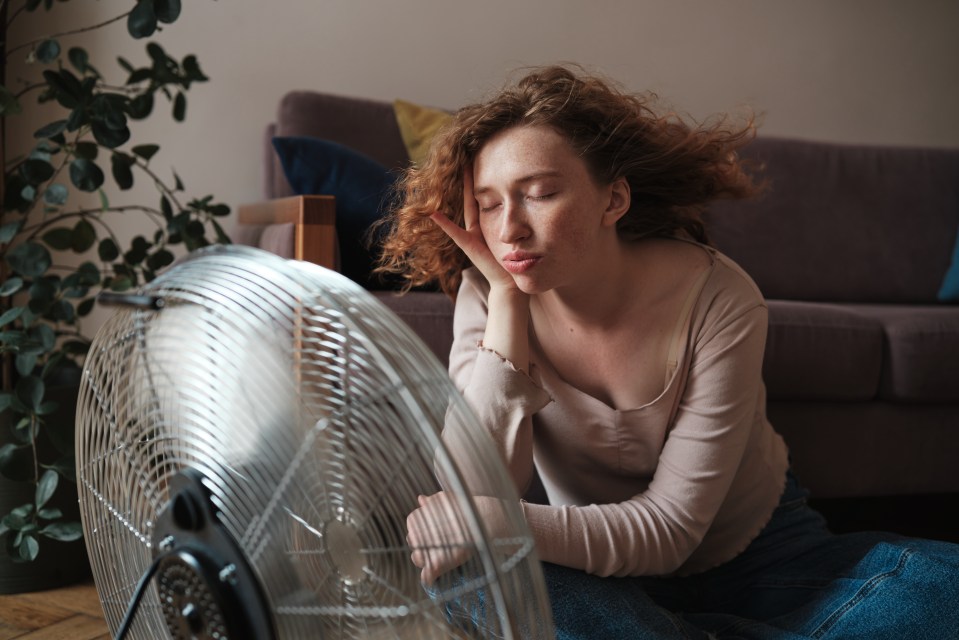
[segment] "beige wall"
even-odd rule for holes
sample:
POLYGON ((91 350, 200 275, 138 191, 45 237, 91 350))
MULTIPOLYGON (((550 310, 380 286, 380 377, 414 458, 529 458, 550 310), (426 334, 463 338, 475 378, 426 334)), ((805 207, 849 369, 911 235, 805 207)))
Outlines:
MULTIPOLYGON (((232 206, 260 198, 261 133, 283 93, 296 87, 391 100, 397 97, 444 107, 457 107, 498 85, 508 70, 525 65, 572 60, 603 71, 635 90, 651 89, 695 117, 750 106, 764 115, 763 133, 847 142, 959 146, 959 3, 949 0, 726 0, 490 0, 467 2, 452 0, 195 0, 184 3, 183 17, 155 38, 176 58, 194 52, 211 81, 190 91, 187 122, 177 124, 165 113, 135 125, 134 141, 161 143, 162 151, 152 162, 161 173, 174 165, 193 196, 213 193, 232 206)), ((122 23, 63 42, 85 46, 102 72, 114 75, 117 50, 137 64, 147 61, 142 43, 128 40, 122 23)), ((58 22, 71 26, 97 23, 130 8, 129 0, 57 3, 58 22)), ((52 19, 41 11, 14 25, 13 45, 43 30, 39 19, 52 19)), ((10 132, 12 146, 24 148, 38 120, 10 132)), ((115 204, 137 197, 156 200, 148 185, 141 185, 133 195, 110 192, 115 204)), ((21 73, 14 64, 9 82, 21 73)))

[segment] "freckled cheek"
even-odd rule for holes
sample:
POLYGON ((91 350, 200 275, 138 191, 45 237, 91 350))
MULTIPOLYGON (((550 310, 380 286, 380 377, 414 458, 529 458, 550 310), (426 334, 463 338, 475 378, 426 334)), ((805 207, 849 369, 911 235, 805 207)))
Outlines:
POLYGON ((485 217, 481 217, 479 223, 480 230, 484 239, 485 239, 488 245, 491 243, 496 241, 497 237, 495 226, 491 221, 489 216, 485 217))

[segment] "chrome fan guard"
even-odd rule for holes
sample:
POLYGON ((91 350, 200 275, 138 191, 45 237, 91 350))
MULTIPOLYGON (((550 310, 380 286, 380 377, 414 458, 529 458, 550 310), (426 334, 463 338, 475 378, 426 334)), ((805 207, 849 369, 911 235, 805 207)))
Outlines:
POLYGON ((131 622, 130 637, 213 638, 551 638, 551 618, 540 566, 514 490, 498 454, 433 355, 398 317, 355 283, 315 265, 285 260, 251 248, 220 247, 196 252, 138 291, 134 304, 120 310, 100 329, 87 359, 78 406, 77 461, 83 526, 97 587, 111 630, 116 634, 139 581, 152 567, 158 573, 131 622), (442 489, 455 496, 458 535, 447 543, 467 547, 470 560, 429 587, 422 586, 406 537, 406 519, 419 497, 442 489), (494 497, 502 503, 506 529, 491 531, 475 509, 475 496, 494 497), (440 437, 444 426, 456 437, 440 437))

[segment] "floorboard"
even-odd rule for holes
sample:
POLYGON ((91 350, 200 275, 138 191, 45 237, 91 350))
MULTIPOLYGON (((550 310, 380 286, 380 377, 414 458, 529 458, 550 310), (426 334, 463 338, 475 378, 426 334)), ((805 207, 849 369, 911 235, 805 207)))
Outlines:
POLYGON ((107 640, 111 638, 95 588, 91 581, 77 585, 51 590, 12 595, 0 595, 0 640, 107 640))

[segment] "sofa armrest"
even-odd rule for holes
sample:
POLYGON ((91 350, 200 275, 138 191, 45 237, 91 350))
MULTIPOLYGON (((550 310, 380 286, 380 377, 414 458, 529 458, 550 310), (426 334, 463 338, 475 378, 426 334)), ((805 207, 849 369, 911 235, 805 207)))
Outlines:
POLYGON ((337 243, 335 229, 335 198, 331 196, 295 196, 243 205, 238 208, 238 221, 240 225, 260 225, 293 224, 293 258, 318 264, 330 269, 337 268, 337 243))

